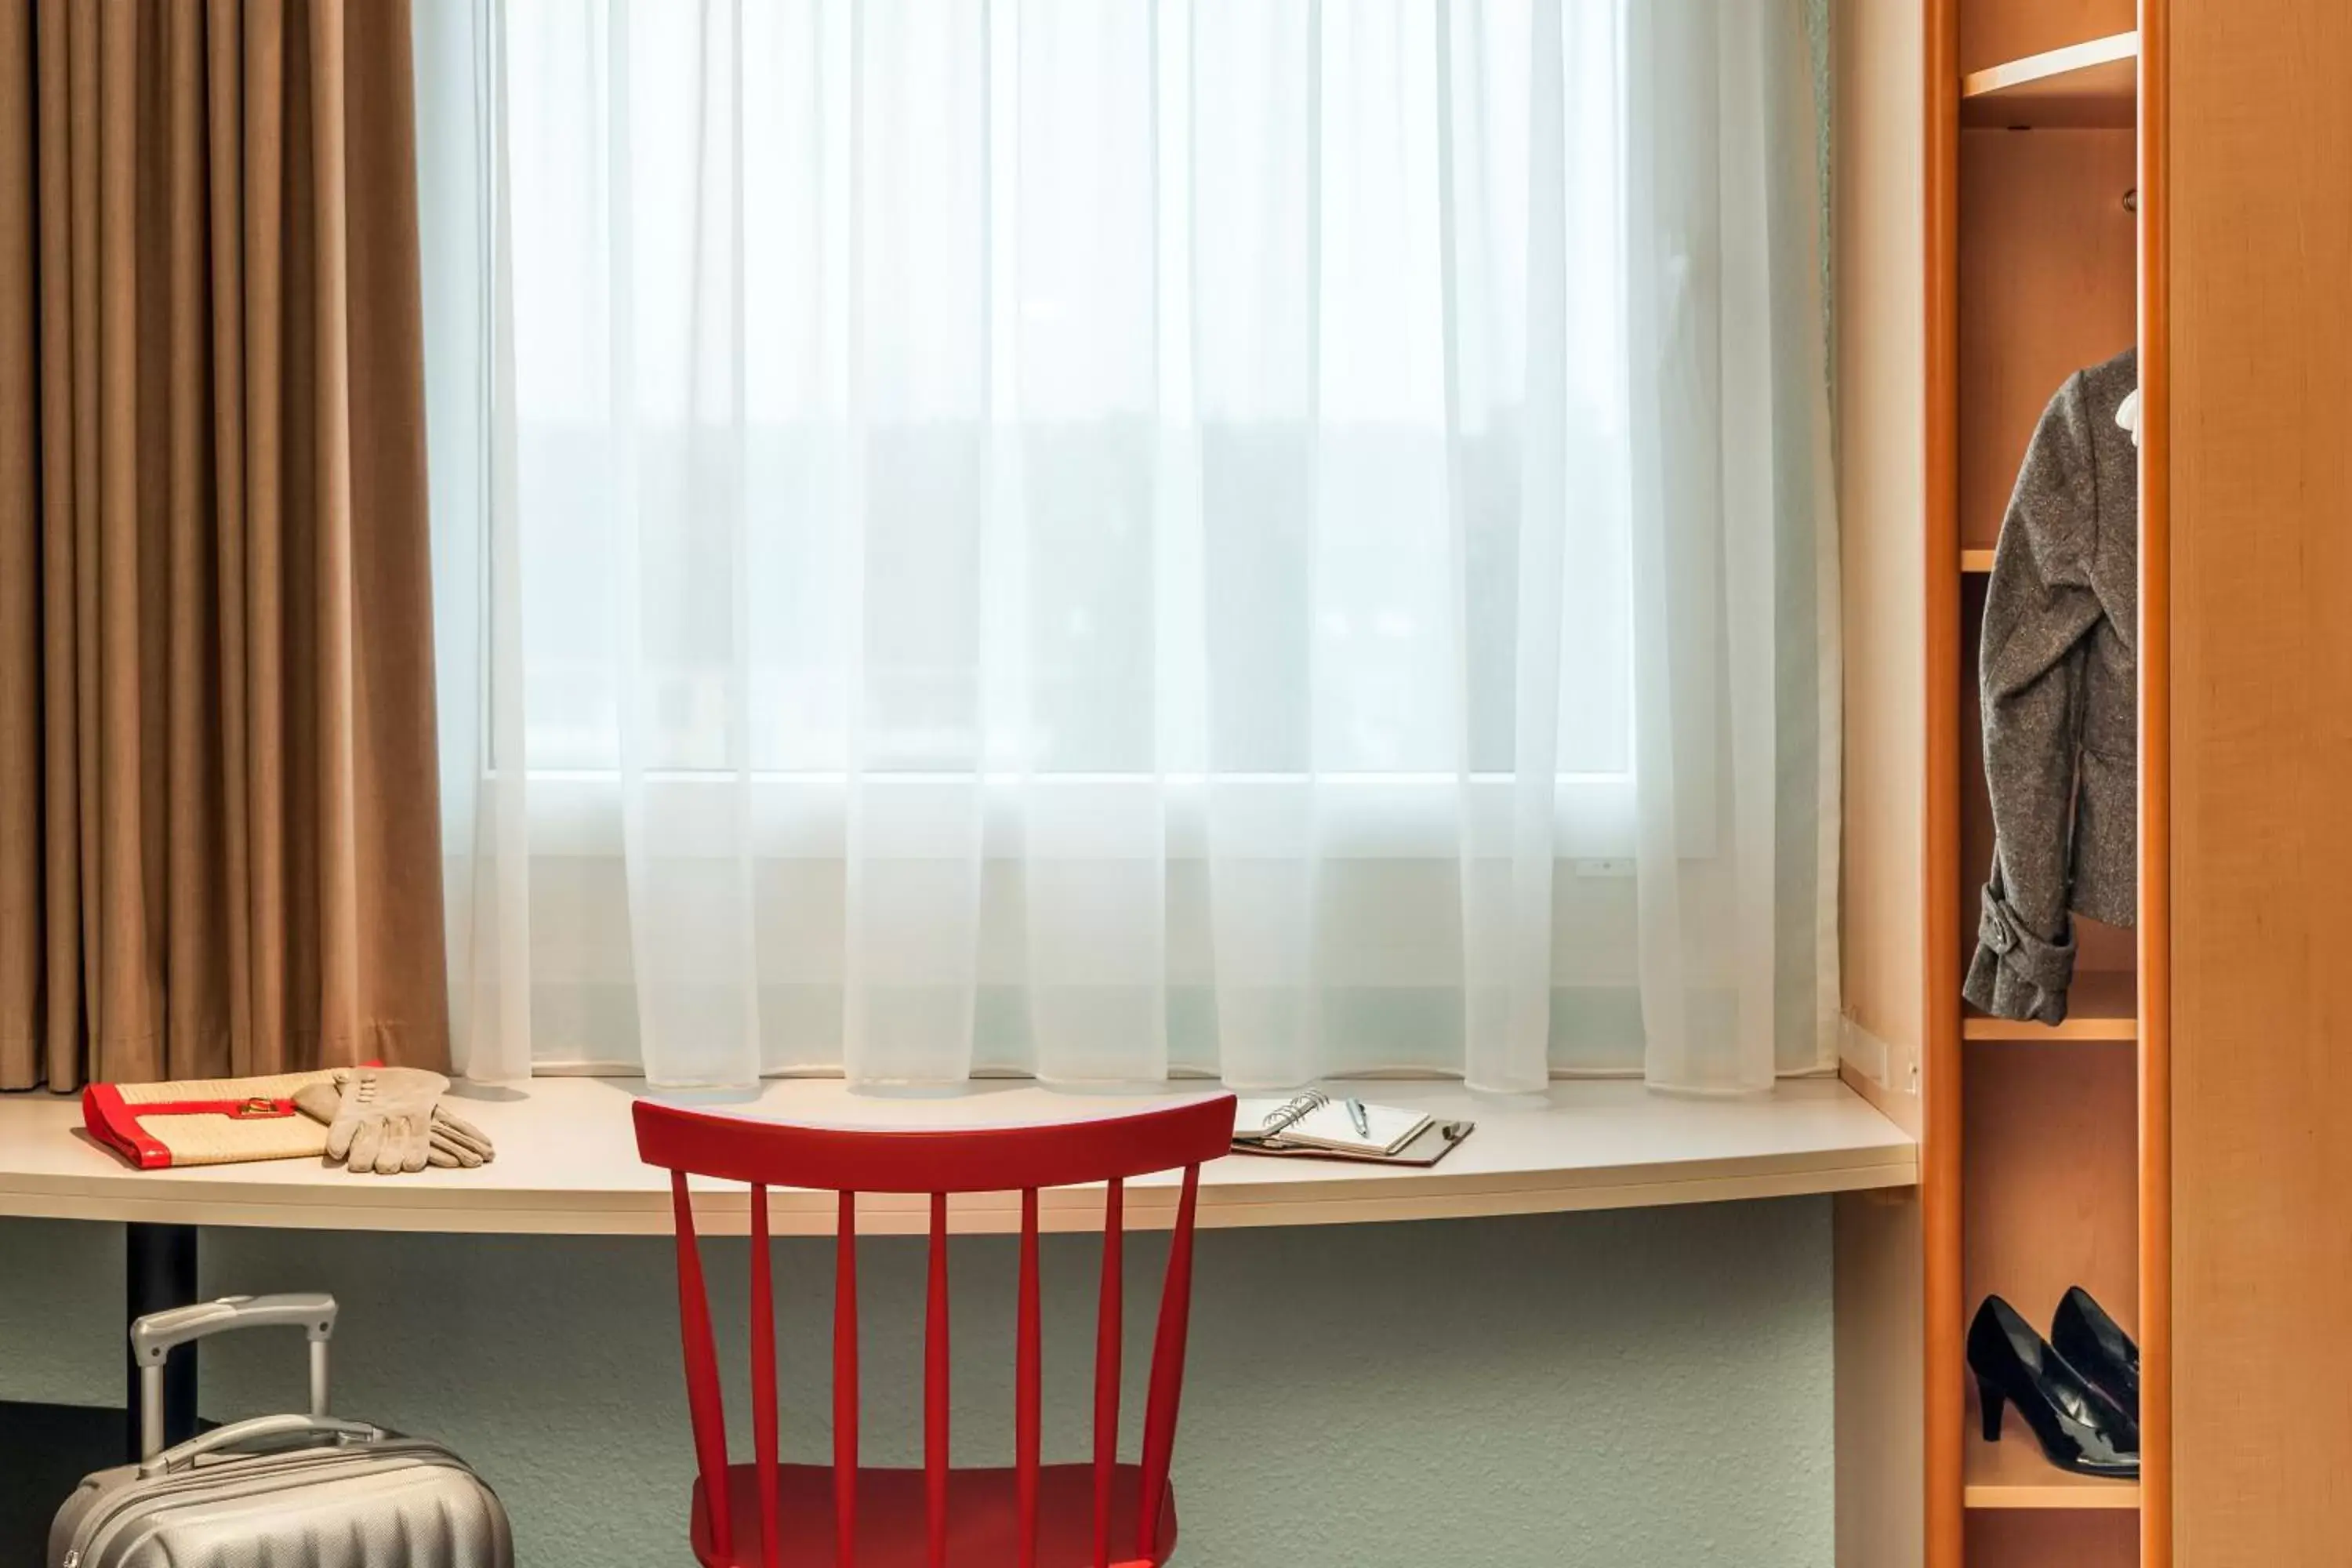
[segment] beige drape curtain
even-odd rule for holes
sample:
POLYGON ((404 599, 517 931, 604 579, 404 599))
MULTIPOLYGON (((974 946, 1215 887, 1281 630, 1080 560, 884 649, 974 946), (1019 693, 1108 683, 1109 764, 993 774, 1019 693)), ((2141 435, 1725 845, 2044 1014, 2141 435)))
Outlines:
POLYGON ((0 5, 0 1089, 270 1071, 364 1058, 443 1066, 447 1040, 436 778, 411 55, 406 0, 7 0, 0 5))

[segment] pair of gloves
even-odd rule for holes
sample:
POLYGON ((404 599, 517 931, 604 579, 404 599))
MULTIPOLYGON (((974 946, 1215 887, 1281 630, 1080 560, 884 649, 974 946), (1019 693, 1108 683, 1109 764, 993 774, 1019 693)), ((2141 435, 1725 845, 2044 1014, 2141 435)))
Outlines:
POLYGON ((490 1141, 474 1126, 439 1107, 449 1080, 436 1073, 413 1068, 364 1067, 335 1072, 332 1082, 313 1083, 297 1091, 292 1100, 299 1112, 329 1127, 325 1154, 330 1161, 343 1160, 349 1173, 388 1174, 419 1172, 427 1166, 476 1169, 495 1157, 490 1141))

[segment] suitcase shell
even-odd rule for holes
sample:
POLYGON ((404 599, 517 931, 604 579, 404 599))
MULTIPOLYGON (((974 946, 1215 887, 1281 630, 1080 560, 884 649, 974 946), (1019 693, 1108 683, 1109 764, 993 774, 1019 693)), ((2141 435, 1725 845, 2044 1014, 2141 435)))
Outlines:
POLYGON ((325 1415, 325 1343, 335 1312, 330 1298, 302 1296, 235 1299, 142 1319, 131 1332, 145 1383, 159 1387, 162 1361, 172 1346, 224 1329, 278 1323, 306 1326, 312 1344, 312 1414, 268 1416, 217 1429, 166 1452, 159 1452, 160 1398, 142 1400, 142 1461, 95 1472, 67 1500, 52 1524, 47 1556, 48 1568, 512 1568, 509 1522, 493 1491, 455 1454, 440 1444, 325 1415))
POLYGON ((375 1440, 339 1440, 331 1447, 224 1456, 163 1477, 142 1478, 136 1464, 101 1471, 87 1479, 57 1515, 47 1549, 51 1568, 511 1568, 512 1550, 508 1521, 497 1499, 458 1458, 436 1443, 386 1434, 375 1440))

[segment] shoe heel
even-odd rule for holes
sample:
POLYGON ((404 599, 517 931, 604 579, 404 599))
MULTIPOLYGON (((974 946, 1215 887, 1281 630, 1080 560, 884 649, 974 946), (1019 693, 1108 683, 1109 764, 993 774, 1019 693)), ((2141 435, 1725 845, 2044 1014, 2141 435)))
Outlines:
POLYGON ((1980 1376, 1977 1380, 1980 1405, 1983 1440, 1989 1443, 2000 1441, 2006 1401, 2000 1391, 1988 1380, 1980 1376))

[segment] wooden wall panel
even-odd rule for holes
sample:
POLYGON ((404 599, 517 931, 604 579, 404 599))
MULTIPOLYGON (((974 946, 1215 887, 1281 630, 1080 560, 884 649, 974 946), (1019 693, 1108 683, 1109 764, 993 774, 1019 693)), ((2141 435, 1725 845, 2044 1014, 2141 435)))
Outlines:
POLYGON ((1970 1309, 1989 1292, 2003 1295, 2031 1321, 2044 1327, 2068 1285, 2083 1284, 2129 1330, 2137 1323, 2137 1158, 2129 1131, 2135 1123, 2136 1061, 2128 1042, 1976 1042, 1969 1046, 1965 1116, 1965 1291, 1970 1309))
POLYGON ((1971 1512, 1968 1527, 1968 1561, 1998 1568, 2134 1568, 2138 1516, 2129 1511, 1995 1510, 1971 1512))
POLYGON ((1919 1199, 1916 1190, 1839 1194, 1834 1206, 1834 1310, 1835 1545, 1837 1568, 1917 1568, 1923 1558, 1921 1493, 1924 1435, 1919 1199))
MULTIPOLYGON (((1924 1047, 1925 850, 1920 806, 1925 794, 1926 374, 1925 226, 1919 184, 1927 110, 1925 6, 1873 0, 1835 0, 1832 22, 1836 429, 1845 658, 1842 961, 1845 1011, 1869 1049, 1841 1065, 1846 1079, 1916 1135, 1922 1121, 1913 1077, 1924 1047)), ((1877 1201, 1839 1201, 1835 1212, 1835 1477, 1837 1568, 1917 1568, 1923 1559, 1925 1448, 1922 1205, 1916 1193, 1877 1201)))
POLYGON ((2123 199, 2135 182, 2135 136, 2130 131, 2069 130, 1969 131, 1962 135, 1961 177, 1959 475, 1961 542, 1965 549, 1993 546, 2032 430, 2050 399, 2071 373, 2130 347, 2134 341, 2135 219, 2123 199))
POLYGON ((1919 187, 1924 120, 1921 7, 1874 0, 1839 0, 1835 17, 1835 233, 1838 492, 1842 536, 1845 747, 1842 952, 1845 1007, 1859 1027, 1889 1047, 1884 1083, 1906 1100, 1922 1044, 1924 709, 1924 363, 1923 228, 1919 187))
POLYGON ((2352 273, 2352 7, 2338 0, 2172 0, 2168 7, 2170 949, 2173 1557, 2196 1568, 2251 1568, 2344 1562, 2352 1495, 2352 311, 2345 301, 2352 273))
POLYGON ((2093 38, 2133 30, 2135 24, 2135 0, 1964 0, 1960 23, 1960 68, 1965 73, 2093 38))

